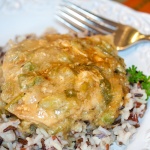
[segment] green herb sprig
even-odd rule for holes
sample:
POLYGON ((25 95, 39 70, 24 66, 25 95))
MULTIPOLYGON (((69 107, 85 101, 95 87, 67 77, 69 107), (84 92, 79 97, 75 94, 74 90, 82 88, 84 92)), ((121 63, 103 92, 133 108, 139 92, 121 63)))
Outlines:
POLYGON ((137 71, 137 67, 136 67, 133 65, 127 69, 128 79, 131 84, 136 83, 141 83, 142 88, 145 89, 147 96, 147 100, 150 95, 150 76, 148 76, 144 75, 142 71, 137 71))

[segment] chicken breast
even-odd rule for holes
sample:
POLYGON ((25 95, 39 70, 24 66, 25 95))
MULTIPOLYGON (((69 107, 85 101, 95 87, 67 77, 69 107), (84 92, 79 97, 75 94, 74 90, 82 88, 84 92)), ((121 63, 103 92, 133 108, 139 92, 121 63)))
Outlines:
POLYGON ((128 91, 124 60, 118 56, 114 47, 109 44, 99 36, 95 36, 82 38, 73 37, 68 35, 61 35, 57 34, 55 35, 46 35, 39 39, 28 39, 18 44, 16 44, 9 50, 5 56, 2 68, 3 71, 4 83, 2 87, 2 101, 7 103, 6 108, 9 112, 15 115, 22 120, 27 122, 30 124, 34 124, 48 128, 53 134, 59 132, 68 132, 73 128, 76 122, 80 120, 89 122, 97 126, 110 126, 119 115, 119 109, 123 104, 125 95, 128 91))

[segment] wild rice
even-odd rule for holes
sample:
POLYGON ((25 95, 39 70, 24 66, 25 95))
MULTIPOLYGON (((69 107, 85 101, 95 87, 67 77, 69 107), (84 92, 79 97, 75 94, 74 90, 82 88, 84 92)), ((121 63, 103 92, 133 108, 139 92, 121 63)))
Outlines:
POLYGON ((111 129, 106 129, 102 127, 95 128, 88 123, 90 122, 81 122, 80 120, 72 130, 70 134, 68 141, 64 139, 62 134, 60 132, 57 136, 49 135, 45 129, 41 128, 31 128, 33 133, 31 137, 27 136, 20 132, 19 126, 21 121, 12 117, 7 118, 6 114, 1 114, 0 127, 0 150, 10 149, 23 150, 23 149, 28 150, 41 150, 39 149, 48 150, 68 150, 66 149, 73 150, 98 150, 100 149, 105 150, 110 148, 113 143, 125 145, 128 145, 131 139, 139 126, 139 117, 143 117, 146 107, 146 96, 145 91, 140 88, 137 84, 132 85, 134 86, 130 86, 130 93, 125 97, 129 99, 128 103, 122 108, 120 118, 114 123, 114 127, 111 129), (137 96, 137 94, 140 95, 141 96, 137 96))
MULTIPOLYGON (((27 136, 20 131, 20 119, 14 119, 13 115, 8 116, 5 114, 0 115, 0 150, 8 150, 6 149, 13 150, 101 150, 109 150, 111 146, 115 144, 124 146, 127 146, 140 125, 139 124, 139 117, 143 117, 146 109, 147 102, 146 100, 147 96, 145 92, 141 87, 141 83, 130 85, 130 92, 125 96, 129 100, 127 104, 119 109, 121 110, 120 115, 113 125, 113 128, 109 129, 106 129, 102 127, 94 128, 89 122, 85 122, 79 121, 70 133, 68 140, 64 139, 62 133, 55 135, 49 135, 45 129, 41 128, 37 128, 34 126, 30 126, 30 130, 33 132, 32 136, 27 136)), ((18 42, 28 37, 17 37, 16 40, 18 42)), ((31 35, 27 38, 34 38, 36 37, 31 35)), ((4 55, 3 51, 0 55, 4 55)))

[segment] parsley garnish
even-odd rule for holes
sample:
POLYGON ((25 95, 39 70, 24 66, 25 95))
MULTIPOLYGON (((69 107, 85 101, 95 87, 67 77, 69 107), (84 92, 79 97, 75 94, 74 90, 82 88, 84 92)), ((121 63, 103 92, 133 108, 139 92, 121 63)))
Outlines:
POLYGON ((141 83, 142 88, 145 89, 147 96, 148 98, 150 95, 150 76, 148 76, 144 75, 142 71, 137 71, 137 66, 136 68, 133 64, 131 68, 130 66, 127 70, 128 76, 129 78, 128 79, 131 84, 136 83, 141 83))

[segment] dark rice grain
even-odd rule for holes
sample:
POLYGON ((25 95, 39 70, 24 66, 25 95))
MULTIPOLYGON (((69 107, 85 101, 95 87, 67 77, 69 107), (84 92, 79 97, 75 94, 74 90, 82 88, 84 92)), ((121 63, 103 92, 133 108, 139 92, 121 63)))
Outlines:
POLYGON ((9 126, 3 130, 3 132, 7 132, 7 131, 11 130, 15 131, 17 128, 13 126, 9 125, 11 126, 9 126))
POLYGON ((44 142, 46 141, 42 138, 41 141, 42 146, 42 150, 46 150, 46 147, 44 142))
POLYGON ((135 93, 134 96, 137 97, 142 97, 144 95, 140 93, 135 93))
POLYGON ((0 135, 0 146, 1 146, 3 142, 3 139, 0 135))
POLYGON ((22 144, 23 145, 27 145, 28 141, 24 139, 20 138, 18 138, 18 142, 22 144))
POLYGON ((109 150, 109 144, 106 144, 106 150, 109 150))

